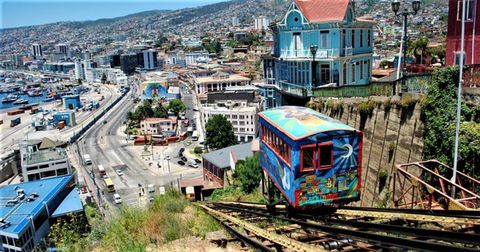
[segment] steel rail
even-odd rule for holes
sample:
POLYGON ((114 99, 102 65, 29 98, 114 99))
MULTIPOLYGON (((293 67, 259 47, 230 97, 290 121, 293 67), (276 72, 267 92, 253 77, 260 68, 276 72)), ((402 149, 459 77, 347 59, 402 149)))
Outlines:
MULTIPOLYGON (((429 210, 409 209, 375 208, 353 207, 339 207, 334 214, 342 215, 357 216, 380 218, 399 218, 408 220, 430 222, 435 222, 452 223, 470 225, 480 225, 480 211, 469 211, 429 210)), ((228 204, 240 205, 260 208, 264 208, 264 204, 259 203, 241 202, 222 202, 228 204)), ((319 217, 323 215, 308 214, 312 217, 319 217)), ((285 208, 281 204, 279 208, 285 208)))
POLYGON ((323 225, 316 223, 297 220, 271 215, 250 210, 222 204, 214 203, 214 205, 242 212, 259 215, 260 216, 275 218, 300 225, 301 226, 316 229, 324 232, 354 237, 358 239, 365 240, 375 243, 381 243, 402 248, 419 250, 430 251, 478 251, 478 250, 469 248, 454 246, 446 244, 410 239, 402 238, 398 237, 375 234, 362 231, 353 230, 323 225))
POLYGON ((226 214, 204 205, 198 205, 203 208, 207 213, 216 215, 237 225, 238 226, 243 228, 255 234, 256 235, 289 249, 291 251, 300 251, 304 252, 317 251, 326 251, 320 248, 309 245, 290 238, 273 233, 265 230, 259 227, 252 224, 226 214))

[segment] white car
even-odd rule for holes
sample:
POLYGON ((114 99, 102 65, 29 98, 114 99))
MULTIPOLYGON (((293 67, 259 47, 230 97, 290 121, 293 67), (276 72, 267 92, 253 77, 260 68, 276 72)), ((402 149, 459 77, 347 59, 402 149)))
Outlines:
POLYGON ((189 161, 189 166, 194 168, 198 168, 199 167, 197 163, 195 161, 191 161, 190 163, 189 161))
POLYGON ((164 159, 166 160, 170 160, 172 158, 168 155, 166 155, 164 159))
POLYGON ((122 202, 122 200, 119 194, 115 193, 113 196, 115 204, 116 203, 117 204, 121 204, 122 202))
POLYGON ((155 186, 152 184, 148 184, 147 187, 149 193, 154 193, 155 191, 155 186))
POLYGON ((117 171, 116 169, 116 173, 120 176, 123 176, 124 174, 122 170, 118 169, 117 171))

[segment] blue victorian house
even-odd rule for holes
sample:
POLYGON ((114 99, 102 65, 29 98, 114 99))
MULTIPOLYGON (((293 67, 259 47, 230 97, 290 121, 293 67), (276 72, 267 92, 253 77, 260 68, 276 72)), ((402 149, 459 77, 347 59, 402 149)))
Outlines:
POLYGON ((373 21, 355 17, 353 0, 294 0, 284 17, 280 22, 271 25, 274 38, 274 44, 273 55, 263 56, 265 82, 261 87, 262 93, 266 99, 265 108, 294 104, 303 105, 313 94, 313 89, 324 87, 350 85, 367 85, 370 81, 373 50, 373 21))

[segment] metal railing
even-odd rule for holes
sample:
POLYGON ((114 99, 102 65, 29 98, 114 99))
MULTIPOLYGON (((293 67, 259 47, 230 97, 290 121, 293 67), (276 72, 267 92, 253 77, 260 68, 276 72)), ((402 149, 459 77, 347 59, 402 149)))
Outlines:
MULTIPOLYGON (((312 60, 313 59, 313 55, 311 53, 309 49, 299 49, 295 50, 285 49, 281 49, 281 53, 280 58, 289 59, 308 59, 312 60)), ((322 59, 327 59, 339 57, 339 49, 331 48, 327 49, 318 49, 316 55, 315 54, 315 59, 321 60, 322 59)))

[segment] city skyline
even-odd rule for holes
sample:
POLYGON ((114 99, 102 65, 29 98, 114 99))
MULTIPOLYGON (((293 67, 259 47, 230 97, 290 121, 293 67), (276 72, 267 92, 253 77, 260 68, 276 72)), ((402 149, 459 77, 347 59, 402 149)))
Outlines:
POLYGON ((79 1, 75 0, 69 0, 65 1, 53 0, 46 1, 40 0, 16 1, 6 0, 0 0, 0 9, 1 17, 0 29, 17 28, 27 26, 49 24, 49 23, 75 21, 88 21, 109 18, 114 18, 151 10, 174 10, 195 7, 213 3, 222 2, 222 0, 192 0, 177 2, 170 0, 161 0, 155 1, 149 0, 145 0, 138 2, 131 0, 122 0, 118 1, 108 0, 103 0, 99 2, 88 0, 79 1))

